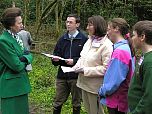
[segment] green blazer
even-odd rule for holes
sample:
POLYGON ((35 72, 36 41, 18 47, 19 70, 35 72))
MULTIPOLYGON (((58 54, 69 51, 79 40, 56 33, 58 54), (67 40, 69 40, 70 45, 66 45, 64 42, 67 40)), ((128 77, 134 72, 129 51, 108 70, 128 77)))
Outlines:
POLYGON ((15 39, 6 31, 4 31, 0 37, 0 96, 1 98, 5 98, 17 96, 29 93, 31 90, 30 84, 29 80, 28 75, 25 69, 26 65, 26 63, 20 61, 19 57, 23 56, 27 59, 29 64, 31 63, 33 58, 31 54, 25 55, 23 49, 22 51, 20 46, 17 42, 16 39, 15 39))

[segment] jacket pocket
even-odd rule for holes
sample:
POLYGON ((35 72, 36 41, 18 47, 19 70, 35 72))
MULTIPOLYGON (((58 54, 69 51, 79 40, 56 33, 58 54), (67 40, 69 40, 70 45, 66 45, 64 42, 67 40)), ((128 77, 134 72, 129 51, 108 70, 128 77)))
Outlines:
POLYGON ((19 78, 24 74, 22 73, 15 73, 9 72, 5 72, 3 76, 4 76, 4 78, 8 80, 11 79, 19 78))

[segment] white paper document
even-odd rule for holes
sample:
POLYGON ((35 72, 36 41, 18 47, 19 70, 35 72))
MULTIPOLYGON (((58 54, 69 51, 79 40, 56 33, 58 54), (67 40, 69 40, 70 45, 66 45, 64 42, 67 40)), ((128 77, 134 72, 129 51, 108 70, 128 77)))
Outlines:
POLYGON ((32 65, 30 64, 28 64, 25 69, 28 71, 31 71, 32 69, 32 65))
POLYGON ((62 69, 64 73, 69 72, 74 72, 75 70, 71 67, 69 67, 61 66, 61 70, 62 69))
POLYGON ((67 60, 58 56, 53 55, 45 53, 41 53, 44 55, 51 58, 59 58, 61 60, 67 60))

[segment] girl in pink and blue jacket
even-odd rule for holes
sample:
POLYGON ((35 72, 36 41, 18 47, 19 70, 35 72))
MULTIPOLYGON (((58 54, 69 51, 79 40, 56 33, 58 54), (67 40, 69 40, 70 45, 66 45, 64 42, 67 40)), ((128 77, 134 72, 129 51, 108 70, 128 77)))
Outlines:
POLYGON ((114 43, 113 47, 113 51, 112 55, 111 60, 109 63, 107 70, 104 76, 104 78, 103 85, 102 83, 100 90, 99 88, 100 103, 106 105, 108 109, 109 114, 125 114, 128 110, 128 102, 127 95, 130 81, 132 77, 134 70, 134 65, 135 65, 133 49, 130 44, 131 43, 128 35, 128 31, 129 27, 127 23, 124 19, 120 18, 113 18, 108 24, 108 35, 110 40, 114 43))

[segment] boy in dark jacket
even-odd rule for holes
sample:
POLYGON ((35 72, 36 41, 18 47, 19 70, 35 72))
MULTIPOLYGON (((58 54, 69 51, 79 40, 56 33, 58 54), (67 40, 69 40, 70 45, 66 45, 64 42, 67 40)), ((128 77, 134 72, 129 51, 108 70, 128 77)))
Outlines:
POLYGON ((58 41, 56 45, 54 51, 54 55, 57 57, 52 58, 52 64, 55 66, 59 65, 59 67, 56 82, 56 93, 53 106, 54 107, 53 112, 53 114, 60 114, 63 103, 68 99, 68 97, 70 94, 70 92, 72 96, 73 114, 80 114, 81 100, 81 92, 80 88, 77 87, 76 84, 78 76, 78 74, 73 72, 65 73, 62 71, 61 66, 67 66, 71 67, 74 66, 78 59, 79 59, 81 50, 82 50, 83 46, 87 39, 87 38, 82 32, 77 29, 79 27, 80 23, 80 19, 77 15, 73 14, 70 14, 67 18, 66 23, 67 31, 58 41), (65 58, 67 60, 60 60, 59 57, 65 58))

